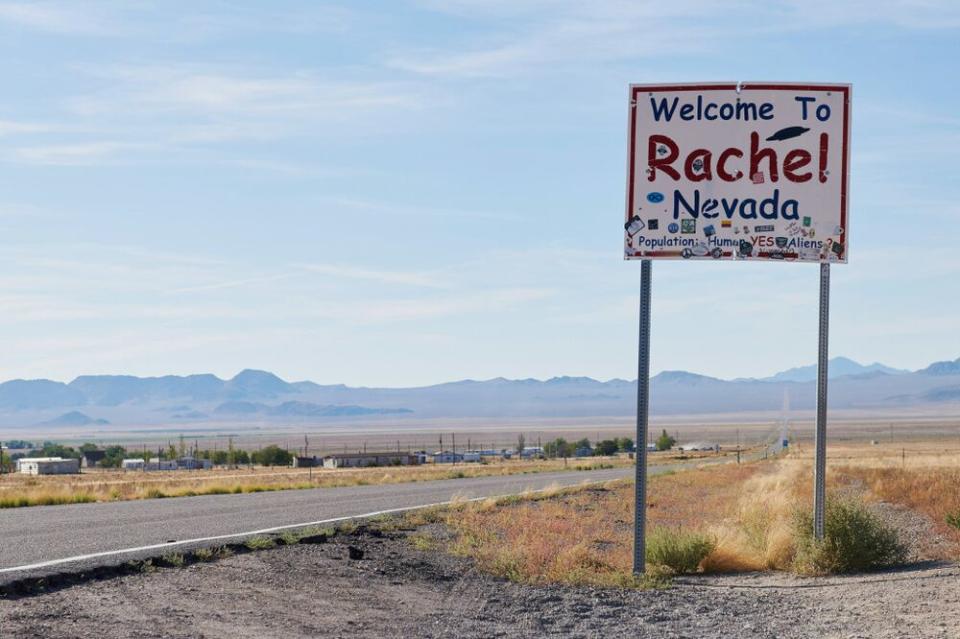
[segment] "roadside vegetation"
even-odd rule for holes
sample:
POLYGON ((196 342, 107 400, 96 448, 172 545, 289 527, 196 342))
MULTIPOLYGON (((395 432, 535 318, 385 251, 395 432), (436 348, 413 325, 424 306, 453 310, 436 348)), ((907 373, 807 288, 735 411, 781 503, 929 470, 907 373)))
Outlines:
MULTIPOLYGON (((825 522, 826 538, 820 542, 813 540, 809 465, 800 459, 738 465, 729 464, 652 477, 648 485, 647 569, 653 575, 768 570, 782 570, 808 575, 863 571, 897 565, 906 559, 906 550, 895 529, 874 513, 864 496, 838 481, 831 485, 825 522)), ((522 583, 555 583, 619 587, 637 585, 632 574, 633 512, 633 484, 625 480, 607 485, 471 503, 443 511, 411 514, 415 518, 427 517, 445 524, 454 536, 447 549, 456 554, 473 558, 482 570, 522 583)))
POLYGON ((0 508, 63 504, 230 494, 317 488, 389 484, 475 477, 500 476, 561 471, 586 471, 630 466, 633 460, 623 457, 590 457, 585 459, 515 460, 488 463, 430 464, 416 466, 380 467, 357 469, 304 469, 257 467, 248 468, 188 471, 94 471, 78 475, 38 476, 11 474, 0 476, 0 508))
POLYGON ((955 553, 960 556, 960 468, 930 466, 925 468, 881 468, 843 467, 837 470, 849 481, 861 481, 877 499, 900 505, 924 514, 931 520, 936 530, 953 544, 955 553))

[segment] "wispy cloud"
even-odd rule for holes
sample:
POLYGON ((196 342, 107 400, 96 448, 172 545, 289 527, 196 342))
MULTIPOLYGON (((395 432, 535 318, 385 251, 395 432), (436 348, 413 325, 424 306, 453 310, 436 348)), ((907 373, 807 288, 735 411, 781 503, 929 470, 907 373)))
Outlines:
POLYGON ((12 153, 7 155, 7 159, 29 164, 48 165, 75 166, 94 164, 100 164, 122 152, 139 149, 150 148, 141 144, 107 141, 98 141, 89 143, 24 146, 15 148, 12 153))
POLYGON ((300 275, 299 273, 284 273, 275 275, 229 280, 203 285, 175 288, 166 292, 172 294, 206 292, 217 290, 236 288, 259 284, 274 282, 291 278, 300 275))
POLYGON ((555 295, 555 290, 542 288, 506 288, 481 291, 469 294, 446 295, 433 298, 403 299, 379 299, 375 301, 324 304, 304 311, 307 316, 339 320, 352 323, 369 324, 437 319, 447 317, 501 312, 534 302, 545 300, 555 295))
POLYGON ((62 34, 105 35, 112 31, 108 17, 91 3, 68 3, 48 2, 0 2, 0 21, 19 26, 46 32, 62 34))
POLYGON ((907 29, 942 29, 960 26, 960 4, 946 0, 855 0, 851 2, 793 0, 777 3, 748 0, 730 3, 708 2, 704 0, 678 0, 674 2, 625 2, 621 0, 600 0, 592 2, 530 0, 517 2, 458 0, 451 2, 422 2, 425 8, 456 15, 491 28, 456 47, 413 50, 394 55, 389 61, 390 66, 419 74, 469 78, 519 75, 534 70, 564 69, 604 62, 675 55, 689 57, 713 49, 735 37, 756 36, 853 25, 888 24, 907 29))
POLYGON ((364 280, 376 282, 383 284, 393 284, 429 288, 448 288, 449 284, 432 274, 396 271, 392 270, 375 270, 346 265, 330 264, 300 264, 296 267, 315 273, 337 278, 364 280))
POLYGON ((107 90, 70 99, 67 104, 72 111, 83 116, 121 112, 133 107, 138 115, 189 114, 197 115, 208 114, 255 116, 280 115, 309 115, 313 118, 356 114, 361 111, 389 108, 419 108, 424 102, 414 86, 388 82, 366 82, 327 79, 310 70, 278 73, 187 65, 148 65, 138 66, 79 67, 81 70, 110 83, 107 90))
MULTIPOLYGON (((282 140, 328 139, 359 133, 366 135, 389 128, 392 118, 417 112, 444 101, 427 97, 434 91, 422 83, 337 78, 312 69, 290 70, 182 63, 161 65, 74 64, 79 86, 57 100, 45 100, 45 105, 52 107, 44 122, 0 120, 0 137, 16 136, 20 146, 6 148, 1 155, 5 162, 44 165, 79 165, 112 164, 138 159, 177 158, 182 161, 195 151, 231 147, 231 163, 245 160, 245 152, 238 153, 238 143, 261 143, 282 140), (56 143, 51 143, 46 134, 57 131, 56 143)), ((262 162, 262 154, 251 154, 246 159, 262 162)))
POLYGON ((515 221, 520 218, 513 214, 490 210, 447 207, 432 205, 422 205, 346 197, 326 197, 322 201, 336 206, 363 211, 384 213, 392 216, 401 215, 415 217, 426 217, 482 219, 504 221, 515 221))
POLYGON ((21 134, 29 134, 53 131, 56 127, 48 124, 32 122, 22 122, 6 120, 0 120, 0 137, 11 136, 21 134))
POLYGON ((122 0, 90 0, 83 2, 63 0, 37 0, 26 2, 0 2, 0 23, 51 34, 89 37, 135 38, 163 42, 202 42, 230 36, 241 37, 256 33, 274 33, 325 34, 343 32, 356 21, 355 12, 349 8, 333 6, 267 6, 245 7, 238 3, 186 3, 167 13, 159 11, 163 3, 122 0))

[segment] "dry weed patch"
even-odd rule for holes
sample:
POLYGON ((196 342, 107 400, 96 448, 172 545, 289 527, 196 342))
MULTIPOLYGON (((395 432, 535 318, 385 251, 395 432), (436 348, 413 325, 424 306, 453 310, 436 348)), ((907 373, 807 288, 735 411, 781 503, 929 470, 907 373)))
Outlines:
MULTIPOLYGON (((443 521, 456 533, 450 548, 454 553, 473 557, 484 570, 512 580, 529 583, 560 583, 619 587, 639 585, 632 575, 633 484, 621 481, 601 487, 592 486, 558 491, 555 495, 540 493, 525 498, 503 499, 493 504, 488 501, 470 503, 447 511, 443 521)), ((694 571, 719 549, 711 529, 736 516, 736 508, 743 483, 761 470, 760 464, 720 466, 651 478, 648 496, 648 521, 653 534, 649 547, 663 552, 649 562, 652 568, 659 562, 675 572, 694 571)), ((651 570, 658 575, 663 571, 651 570)))
POLYGON ((846 481, 861 481, 876 498, 892 503, 902 505, 927 515, 933 522, 938 532, 955 544, 954 552, 960 551, 960 528, 955 524, 960 522, 960 470, 954 463, 946 466, 908 466, 904 468, 888 467, 844 466, 837 469, 838 474, 846 481))
POLYGON ((6 508, 102 501, 115 501, 261 492, 284 490, 401 483, 459 478, 531 474, 561 470, 580 471, 629 466, 633 462, 625 458, 600 458, 595 460, 564 464, 563 460, 512 461, 452 466, 447 464, 399 467, 340 470, 320 469, 289 469, 265 468, 201 471, 126 472, 94 470, 80 475, 39 477, 18 475, 0 475, 0 508, 6 508))
MULTIPOLYGON (((720 466, 652 477, 648 489, 647 568, 671 573, 793 570, 805 574, 854 571, 888 566, 903 561, 904 553, 895 531, 878 519, 856 498, 835 489, 828 499, 827 542, 819 544, 812 542, 810 465, 801 459, 781 459, 772 462, 720 466)), ((560 491, 557 495, 541 494, 465 504, 447 511, 443 521, 455 532, 452 552, 474 558, 483 570, 512 580, 529 583, 555 582, 584 585, 621 586, 631 583, 633 533, 633 483, 622 481, 607 485, 560 491)), ((834 473, 832 485, 843 485, 850 479, 834 473)))

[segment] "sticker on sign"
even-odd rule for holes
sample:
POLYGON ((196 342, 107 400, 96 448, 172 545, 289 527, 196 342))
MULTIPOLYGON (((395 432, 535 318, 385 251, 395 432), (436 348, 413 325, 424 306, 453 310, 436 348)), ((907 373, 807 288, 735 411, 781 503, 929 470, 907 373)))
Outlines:
POLYGON ((706 84, 630 85, 625 259, 725 259, 847 263, 849 248, 849 151, 851 84, 710 83, 706 84))

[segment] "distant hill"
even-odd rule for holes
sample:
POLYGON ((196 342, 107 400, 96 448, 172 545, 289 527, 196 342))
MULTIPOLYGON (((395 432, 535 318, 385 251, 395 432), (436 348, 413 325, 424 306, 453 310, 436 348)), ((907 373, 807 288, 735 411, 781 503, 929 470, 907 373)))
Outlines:
POLYGON ((946 361, 936 362, 918 372, 922 374, 937 376, 960 375, 960 358, 953 361, 946 361))
MULTIPOLYGON (((495 378, 487 380, 461 380, 429 386, 406 388, 373 388, 318 384, 308 381, 288 382, 267 371, 245 370, 227 381, 209 374, 139 378, 113 375, 81 376, 67 384, 46 380, 16 380, 0 384, 0 426, 17 426, 27 423, 67 426, 105 425, 108 417, 111 426, 161 426, 188 421, 193 426, 207 423, 226 424, 245 421, 283 424, 286 420, 317 421, 352 418, 405 417, 428 419, 542 417, 595 417, 633 415, 636 407, 636 380, 616 379, 602 381, 587 377, 560 376, 544 380, 495 378)), ((662 415, 779 411, 786 392, 794 410, 811 410, 815 404, 815 366, 790 369, 767 378, 726 380, 686 371, 663 371, 651 379, 651 413, 662 415)), ((960 409, 960 359, 936 362, 917 372, 902 371, 880 364, 863 365, 843 357, 831 360, 830 407, 858 409, 898 409, 947 405, 960 409)))
POLYGON ((62 425, 67 426, 106 425, 110 424, 109 420, 101 419, 94 419, 83 413, 78 411, 71 411, 51 420, 42 423, 42 425, 51 426, 58 426, 62 425))
POLYGON ((114 406, 129 402, 140 402, 180 398, 195 401, 210 401, 229 398, 257 398, 270 399, 282 394, 299 392, 296 388, 271 373, 253 370, 245 370, 229 380, 223 380, 211 374, 153 377, 142 378, 131 376, 81 376, 70 382, 69 387, 83 394, 91 404, 103 406, 114 406))
POLYGON ((86 398, 83 393, 62 383, 48 380, 13 380, 0 384, 0 408, 9 410, 61 408, 81 405, 86 403, 86 398))
POLYGON ((281 404, 272 406, 263 404, 246 402, 228 402, 217 406, 213 412, 217 414, 238 416, 263 415, 275 417, 333 417, 371 415, 385 415, 406 414, 414 412, 404 408, 370 408, 353 405, 321 405, 298 401, 289 401, 281 404))
MULTIPOLYGON (((833 379, 848 376, 879 373, 890 375, 897 375, 909 373, 909 371, 893 368, 880 363, 864 365, 845 357, 836 357, 829 360, 828 371, 829 378, 833 379)), ((793 368, 778 373, 770 377, 762 378, 758 381, 777 382, 783 382, 787 381, 798 382, 816 381, 818 369, 816 364, 793 368)))

